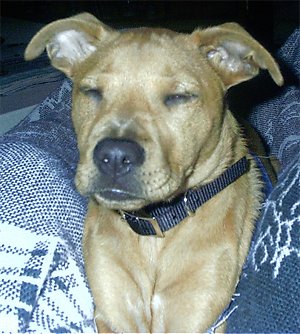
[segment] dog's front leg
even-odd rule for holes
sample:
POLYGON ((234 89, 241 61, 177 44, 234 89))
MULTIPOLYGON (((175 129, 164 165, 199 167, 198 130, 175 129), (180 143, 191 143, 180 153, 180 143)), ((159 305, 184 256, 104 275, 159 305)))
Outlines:
POLYGON ((98 333, 113 333, 112 329, 107 326, 104 321, 103 321, 99 319, 97 319, 97 308, 95 311, 95 321, 98 333))
MULTIPOLYGON (((236 280, 236 265, 234 262, 234 257, 227 252, 216 254, 214 259, 203 250, 202 253, 206 255, 195 266, 187 267, 182 271, 182 275, 175 277, 161 277, 157 282, 152 302, 152 332, 194 332, 203 333, 210 329, 230 301, 234 288, 236 280), (220 265, 220 263, 227 263, 226 272, 220 265)), ((219 334, 225 330, 225 324, 218 329, 219 334)), ((198 258, 202 257, 198 255, 198 258)))
POLYGON ((85 222, 84 237, 83 243, 86 272, 96 308, 95 313, 95 320, 99 332, 129 332, 133 333, 144 332, 150 332, 151 314, 149 304, 151 287, 149 280, 143 264, 144 259, 139 256, 136 251, 135 243, 138 242, 138 237, 131 231, 118 214, 115 214, 110 210, 102 208, 91 200, 85 222), (124 228, 129 235, 134 235, 134 239, 121 232, 124 228))

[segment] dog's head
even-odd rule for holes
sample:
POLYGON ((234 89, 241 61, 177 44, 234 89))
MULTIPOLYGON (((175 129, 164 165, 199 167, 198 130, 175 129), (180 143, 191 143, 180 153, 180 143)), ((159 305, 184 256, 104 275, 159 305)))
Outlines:
POLYGON ((89 14, 85 13, 49 24, 34 37, 26 49, 25 58, 29 60, 39 56, 46 47, 52 65, 65 73, 74 82, 73 97, 73 120, 78 139, 80 162, 77 170, 76 183, 80 193, 95 196, 99 202, 111 208, 133 210, 163 199, 168 200, 177 194, 206 180, 213 174, 227 152, 223 152, 220 144, 225 113, 223 102, 224 93, 230 87, 257 75, 260 68, 267 69, 276 83, 281 85, 283 80, 277 65, 269 53, 242 28, 238 24, 230 23, 202 30, 198 29, 191 34, 180 34, 168 30, 143 28, 119 32, 108 27, 89 14))

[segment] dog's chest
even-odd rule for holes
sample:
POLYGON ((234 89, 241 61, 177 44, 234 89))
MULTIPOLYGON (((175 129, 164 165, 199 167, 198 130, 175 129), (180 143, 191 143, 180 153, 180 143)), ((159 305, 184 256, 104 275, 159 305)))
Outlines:
POLYGON ((157 263, 160 256, 164 247, 166 246, 166 240, 160 238, 154 237, 140 236, 138 240, 140 254, 147 264, 148 263, 151 267, 157 264, 157 263))

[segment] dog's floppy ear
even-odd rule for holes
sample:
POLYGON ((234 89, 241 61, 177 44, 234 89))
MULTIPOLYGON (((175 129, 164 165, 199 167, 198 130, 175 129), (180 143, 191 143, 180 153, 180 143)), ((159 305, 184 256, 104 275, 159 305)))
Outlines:
POLYGON ((199 29, 194 31, 191 36, 193 40, 207 59, 211 65, 219 75, 227 88, 250 79, 258 74, 260 69, 267 69, 277 85, 283 85, 283 78, 277 64, 271 55, 237 23, 227 23, 202 30, 199 29))
POLYGON ((37 57, 46 49, 49 57, 53 66, 63 72, 70 77, 72 77, 75 66, 91 55, 96 50, 96 46, 108 33, 113 31, 112 29, 105 25, 92 15, 88 13, 83 13, 69 18, 56 21, 49 24, 43 28, 32 38, 25 51, 25 60, 31 60, 37 57))

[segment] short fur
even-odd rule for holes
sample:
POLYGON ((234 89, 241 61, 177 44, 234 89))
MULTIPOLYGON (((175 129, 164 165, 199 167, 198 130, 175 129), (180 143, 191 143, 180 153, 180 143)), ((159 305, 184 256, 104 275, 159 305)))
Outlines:
POLYGON ((79 192, 91 197, 85 223, 83 244, 86 270, 96 306, 95 317, 99 332, 203 332, 211 326, 229 302, 234 291, 248 250, 254 223, 258 215, 261 197, 259 174, 242 137, 237 122, 224 103, 224 97, 228 88, 257 75, 260 68, 267 69, 276 83, 281 86, 283 80, 278 67, 271 55, 238 24, 230 23, 205 29, 197 29, 191 34, 182 34, 163 29, 144 28, 119 32, 108 27, 89 14, 85 13, 52 23, 37 33, 26 49, 25 56, 28 60, 35 58, 46 48, 53 65, 68 75, 73 80, 73 120, 78 140, 80 159, 76 176, 76 184, 79 192), (245 155, 250 159, 250 170, 175 227, 165 233, 164 238, 137 235, 122 218, 117 210, 138 210, 151 203, 171 200, 174 196, 213 180, 229 166, 245 155), (136 142, 145 152, 145 161, 135 171, 122 179, 117 192, 95 164, 94 153, 97 143, 106 138, 122 138, 136 142))

